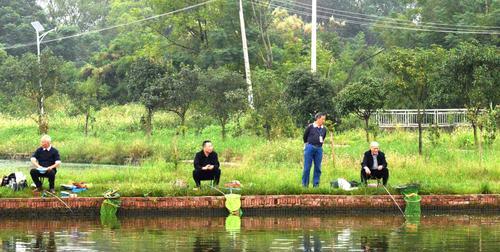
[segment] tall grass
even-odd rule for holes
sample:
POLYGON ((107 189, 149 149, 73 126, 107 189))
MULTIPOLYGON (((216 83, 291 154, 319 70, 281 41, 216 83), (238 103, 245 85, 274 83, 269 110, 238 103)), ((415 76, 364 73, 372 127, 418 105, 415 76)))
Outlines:
MULTIPOLYGON (((228 136, 227 141, 222 141, 219 127, 213 125, 205 127, 201 134, 196 134, 194 129, 188 129, 186 136, 176 135, 177 116, 167 113, 159 113, 155 116, 153 136, 149 138, 144 136, 139 123, 143 111, 140 106, 129 105, 106 108, 97 113, 93 129, 86 138, 83 133, 83 118, 58 115, 50 118, 50 133, 54 140, 54 146, 59 149, 64 162, 79 162, 99 164, 124 164, 140 162, 141 166, 114 168, 74 168, 62 166, 57 175, 57 186, 73 181, 85 181, 93 184, 93 188, 81 196, 99 196, 109 188, 119 188, 124 196, 204 195, 217 193, 209 190, 199 192, 175 187, 174 180, 181 179, 189 182, 190 187, 194 186, 191 176, 192 164, 187 163, 201 147, 201 142, 206 139, 212 139, 222 162, 222 184, 232 180, 240 180, 243 185, 243 194, 385 194, 381 189, 364 189, 348 192, 330 188, 330 181, 341 177, 350 180, 359 180, 360 162, 363 153, 368 147, 362 130, 352 130, 335 135, 335 162, 331 158, 331 145, 325 145, 324 152, 322 181, 319 188, 303 189, 300 184, 303 156, 300 135, 292 139, 282 138, 269 142, 262 138, 250 135, 228 136)), ((473 142, 472 130, 460 127, 449 133, 441 132, 439 140, 424 137, 424 155, 418 157, 417 134, 400 129, 379 133, 377 138, 388 159, 390 174, 389 184, 394 185, 415 182, 422 184, 421 193, 427 194, 500 193, 500 145, 498 141, 485 149, 482 163, 473 142)), ((37 147, 39 137, 35 123, 29 118, 13 118, 0 115, 0 156, 7 158, 22 154, 28 155, 37 147)), ((29 197, 30 192, 13 193, 8 189, 0 188, 0 197, 29 197)), ((6 175, 10 172, 19 170, 29 174, 28 167, 0 168, 0 174, 6 175)))

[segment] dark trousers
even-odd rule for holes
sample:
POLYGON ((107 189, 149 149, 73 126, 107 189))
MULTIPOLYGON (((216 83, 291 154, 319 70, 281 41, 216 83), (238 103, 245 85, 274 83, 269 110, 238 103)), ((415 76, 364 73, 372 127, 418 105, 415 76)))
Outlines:
POLYGON ((40 177, 44 177, 48 178, 49 182, 49 189, 54 189, 55 182, 55 178, 57 171, 55 168, 50 171, 48 171, 43 174, 39 172, 36 168, 34 168, 30 170, 30 173, 31 177, 37 188, 42 188, 42 182, 40 181, 40 177))
POLYGON ((197 187, 199 187, 202 180, 214 180, 214 184, 217 185, 219 184, 219 180, 221 175, 221 170, 219 169, 215 169, 217 170, 193 170, 193 178, 195 182, 197 187))
POLYGON ((368 179, 382 179, 383 181, 383 185, 386 185, 389 177, 389 172, 388 168, 384 168, 381 170, 375 169, 377 170, 370 170, 371 172, 370 176, 369 174, 368 176, 363 168, 361 170, 361 182, 366 184, 368 179))

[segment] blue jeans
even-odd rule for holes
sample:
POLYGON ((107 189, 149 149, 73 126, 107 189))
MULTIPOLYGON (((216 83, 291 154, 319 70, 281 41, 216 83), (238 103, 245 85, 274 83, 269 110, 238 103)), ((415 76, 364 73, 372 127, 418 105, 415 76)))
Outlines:
POLYGON ((309 184, 310 171, 313 161, 314 161, 313 184, 314 187, 317 187, 319 184, 321 173, 321 166, 323 151, 322 147, 317 147, 311 144, 307 144, 304 150, 304 168, 302 178, 302 185, 306 188, 309 184))

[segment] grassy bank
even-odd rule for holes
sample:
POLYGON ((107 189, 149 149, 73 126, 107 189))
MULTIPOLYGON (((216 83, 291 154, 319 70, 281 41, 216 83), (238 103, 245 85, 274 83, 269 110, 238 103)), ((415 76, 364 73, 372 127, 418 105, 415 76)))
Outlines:
MULTIPOLYGON (((119 188, 123 196, 203 195, 216 193, 209 190, 194 193, 191 189, 194 184, 191 178, 192 165, 181 161, 191 159, 204 139, 212 139, 222 161, 231 163, 222 167, 222 183, 237 179, 243 183, 243 194, 294 194, 313 193, 336 194, 384 194, 383 189, 371 189, 346 192, 330 188, 329 181, 340 177, 359 180, 359 161, 368 147, 362 130, 347 131, 335 136, 335 162, 331 162, 331 146, 325 146, 325 152, 321 187, 316 189, 303 189, 300 185, 302 166, 302 145, 299 134, 294 139, 282 138, 269 142, 263 138, 251 135, 229 136, 224 142, 220 136, 220 127, 208 126, 198 134, 189 127, 186 136, 176 136, 177 117, 163 112, 155 116, 155 128, 152 138, 146 138, 140 128, 141 108, 136 106, 121 106, 102 110, 98 115, 92 131, 86 138, 83 134, 83 118, 54 115, 50 122, 51 126, 50 133, 54 140, 54 146, 60 150, 63 162, 80 162, 121 164, 137 160, 143 161, 139 167, 113 167, 74 168, 61 166, 57 176, 57 186, 72 181, 85 181, 93 184, 93 188, 81 196, 99 196, 108 188, 119 188), (176 188, 173 183, 177 179, 188 181, 190 189, 176 188)), ((386 154, 391 174, 389 184, 394 185, 413 182, 421 183, 423 194, 500 193, 500 146, 499 141, 485 148, 482 163, 473 142, 472 130, 462 127, 450 133, 442 132, 440 138, 433 142, 426 136, 424 140, 424 156, 417 156, 417 133, 400 130, 380 133, 377 138, 386 154)), ((37 128, 31 118, 18 119, 1 116, 0 125, 0 156, 5 157, 29 155, 37 146, 39 139, 37 128)), ((28 197, 32 194, 27 191, 15 193, 5 188, 0 188, 0 197, 28 197)), ((28 174, 29 167, 0 167, 0 175, 19 170, 28 174)), ((231 132, 235 125, 229 127, 231 132)))

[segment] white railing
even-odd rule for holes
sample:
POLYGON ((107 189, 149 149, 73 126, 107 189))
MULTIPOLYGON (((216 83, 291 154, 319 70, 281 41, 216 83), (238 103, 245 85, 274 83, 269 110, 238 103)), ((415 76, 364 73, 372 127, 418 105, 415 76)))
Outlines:
MULTIPOLYGON (((439 127, 448 127, 470 125, 466 118, 467 109, 426 109, 425 111, 421 112, 423 117, 422 124, 423 127, 427 127, 435 125, 439 127)), ((418 127, 417 113, 417 109, 392 109, 388 110, 381 110, 374 114, 374 118, 379 127, 384 128, 392 128, 396 127, 411 128, 418 127)))

